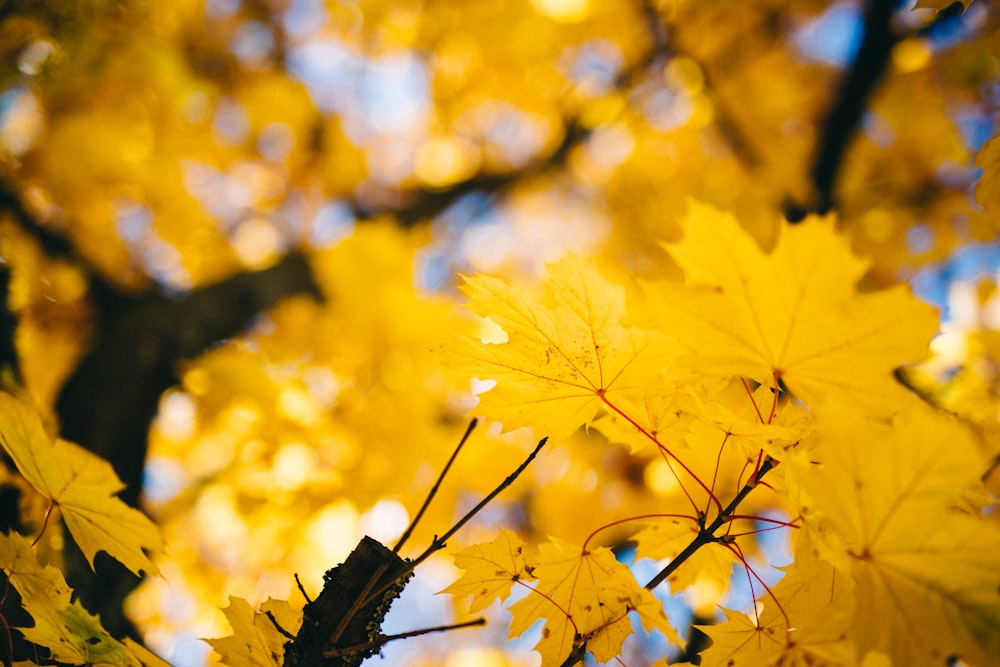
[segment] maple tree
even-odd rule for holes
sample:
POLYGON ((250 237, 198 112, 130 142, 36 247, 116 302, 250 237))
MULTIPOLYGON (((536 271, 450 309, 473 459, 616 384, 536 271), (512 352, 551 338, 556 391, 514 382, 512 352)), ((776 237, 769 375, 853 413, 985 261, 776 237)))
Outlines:
POLYGON ((0 314, 0 663, 22 665, 356 665, 379 652, 402 664, 570 665, 990 665, 1000 661, 1000 447, 996 269, 1000 139, 996 138, 997 10, 987 2, 590 0, 485 0, 481 2, 194 0, 171 2, 7 2, 0 9, 0 269, 6 306, 0 314), (987 270, 966 275, 980 256, 987 270))

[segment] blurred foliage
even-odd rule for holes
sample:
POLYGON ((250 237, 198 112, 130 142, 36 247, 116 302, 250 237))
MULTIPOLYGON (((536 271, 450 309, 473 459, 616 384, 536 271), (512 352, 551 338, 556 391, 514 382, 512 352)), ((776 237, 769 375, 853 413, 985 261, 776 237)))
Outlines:
MULTIPOLYGON (((110 306, 156 294, 182 305, 193 291, 273 266, 292 253, 305 254, 319 292, 293 295, 252 318, 239 334, 203 342, 196 355, 170 359, 174 375, 150 427, 145 507, 164 531, 169 551, 157 562, 163 577, 147 580, 127 605, 148 645, 179 664, 200 664, 209 647, 192 648, 192 638, 224 634, 227 597, 298 599, 293 572, 313 594, 324 571, 344 558, 364 532, 389 542, 404 530, 453 447, 475 402, 467 379, 450 376, 437 350, 455 335, 477 335, 483 325, 456 309, 458 274, 484 271, 529 285, 548 263, 568 254, 591 258, 619 282, 678 277, 679 271, 659 245, 680 238, 680 221, 692 199, 732 212, 765 249, 773 245, 782 214, 823 207, 813 167, 850 68, 850 46, 835 46, 862 26, 867 5, 850 2, 678 0, 403 0, 146 0, 0 1, 0 256, 10 277, 6 306, 16 317, 17 380, 51 426, 62 385, 104 330, 110 306)), ((838 137, 845 154, 833 178, 837 226, 872 264, 863 282, 870 289, 913 278, 968 244, 994 242, 998 236, 997 13, 986 2, 898 7, 890 25, 891 52, 857 127, 838 137)), ((609 444, 596 432, 579 431, 552 446, 547 458, 456 539, 462 544, 489 539, 500 524, 526 537, 552 535, 575 542, 621 514, 652 512, 675 493, 654 454, 609 444)), ((974 423, 996 450, 998 337, 995 294, 984 286, 968 308, 984 316, 948 335, 948 355, 906 380, 926 397, 974 423)), ((515 467, 536 439, 527 429, 501 435, 495 424, 476 433, 413 539, 424 545, 515 467)), ((457 632, 452 648, 413 640, 409 664, 532 664, 526 652, 501 653, 457 632)), ((21 525, 40 529, 45 506, 21 488, 21 525)), ((443 588, 454 571, 443 558, 427 564, 430 590, 443 588)), ((110 375, 92 386, 96 402, 117 382, 110 375)), ((4 488, 20 483, 4 470, 4 488)))

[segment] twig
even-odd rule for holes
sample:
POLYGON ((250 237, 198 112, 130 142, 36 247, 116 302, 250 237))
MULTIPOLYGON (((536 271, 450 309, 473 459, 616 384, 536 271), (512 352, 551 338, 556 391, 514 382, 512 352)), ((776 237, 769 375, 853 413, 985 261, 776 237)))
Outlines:
POLYGON ((358 652, 381 648, 384 644, 394 640, 409 638, 437 632, 447 631, 469 627, 482 626, 486 624, 485 618, 478 618, 471 621, 455 624, 445 625, 426 628, 393 635, 378 635, 376 639, 366 643, 340 649, 331 649, 323 652, 323 656, 327 658, 333 658, 352 654, 358 652))
POLYGON ((311 603, 313 600, 309 596, 306 591, 297 573, 294 573, 294 578, 296 582, 298 589, 307 603, 311 603))
POLYGON ((361 605, 367 604, 372 600, 383 593, 398 580, 406 576, 431 555, 445 547, 448 540, 501 492, 513 483, 534 459, 549 438, 545 437, 541 439, 533 450, 517 469, 506 478, 489 494, 440 537, 436 537, 428 548, 419 556, 415 559, 406 563, 406 567, 400 570, 397 579, 382 586, 370 593, 361 605))
POLYGON ((393 553, 398 553, 401 548, 408 539, 425 512, 438 490, 450 468, 473 431, 477 424, 477 419, 472 419, 460 441, 447 462, 416 515, 396 544, 393 548, 393 553))
POLYGON ((898 34, 892 27, 892 14, 899 4, 898 0, 870 0, 865 13, 863 41, 822 124, 822 134, 810 172, 814 193, 813 201, 804 205, 791 203, 786 206, 785 217, 794 222, 800 221, 810 212, 824 213, 836 207, 834 192, 846 152, 856 134, 874 91, 883 78, 891 60, 891 53, 896 44, 908 37, 930 34, 937 26, 960 15, 965 7, 961 2, 956 2, 939 11, 932 22, 911 34, 898 34))
POLYGON ((296 639, 295 635, 292 635, 281 626, 270 610, 266 610, 264 613, 278 632, 286 638, 294 641, 296 639))
POLYGON ((719 540, 715 532, 731 519, 739 505, 757 485, 768 471, 775 467, 775 461, 769 457, 761 465, 756 475, 744 485, 734 498, 730 502, 715 518, 712 523, 701 528, 698 533, 688 545, 645 585, 645 589, 652 590, 665 580, 699 549, 706 544, 719 540))
MULTIPOLYGON (((761 480, 775 465, 775 461, 768 457, 762 464, 752 479, 745 484, 737 494, 709 525, 703 525, 704 520, 703 515, 700 521, 702 525, 696 537, 674 558, 643 587, 649 590, 653 590, 676 570, 699 549, 709 543, 720 540, 715 534, 726 522, 732 519, 738 506, 757 485, 761 480)), ((586 653, 587 642, 584 640, 574 646, 571 652, 560 665, 560 667, 572 667, 582 661, 586 653)))
POLYGON ((436 538, 426 550, 409 565, 411 570, 435 552, 445 547, 448 539, 452 536, 498 495, 515 481, 535 458, 538 453, 549 439, 546 437, 541 439, 529 455, 514 472, 510 474, 507 478, 440 537, 436 538))

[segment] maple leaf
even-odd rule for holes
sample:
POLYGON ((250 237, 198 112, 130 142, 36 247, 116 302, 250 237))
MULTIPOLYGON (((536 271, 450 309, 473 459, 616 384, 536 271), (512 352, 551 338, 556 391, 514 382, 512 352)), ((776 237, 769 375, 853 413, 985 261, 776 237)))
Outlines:
POLYGON ((53 658, 63 663, 101 667, 142 667, 142 662, 132 654, 128 647, 112 637, 101 625, 97 616, 89 613, 76 600, 61 610, 45 606, 40 609, 31 605, 29 600, 25 600, 25 607, 35 621, 35 627, 19 629, 27 640, 50 650, 53 658))
POLYGON ((71 591, 61 571, 50 565, 43 566, 38 562, 36 554, 28 540, 15 531, 7 535, 0 534, 0 566, 6 574, 8 579, 24 600, 38 606, 47 605, 57 609, 62 609, 69 605, 71 597, 71 591))
POLYGON ((627 617, 630 612, 637 610, 646 630, 660 629, 673 644, 681 645, 680 638, 667 620, 660 602, 647 590, 638 585, 627 566, 617 561, 610 549, 601 548, 584 551, 570 544, 554 541, 542 545, 533 573, 537 579, 531 594, 511 606, 510 610, 513 615, 510 631, 512 637, 522 634, 540 618, 546 619, 542 637, 535 648, 541 653, 543 667, 560 664, 582 642, 600 663, 610 660, 620 653, 623 640, 634 631, 627 617))
POLYGON ((724 609, 727 620, 718 624, 698 627, 712 639, 712 645, 701 654, 703 666, 726 665, 732 667, 770 667, 774 665, 811 665, 815 667, 837 667, 853 663, 854 645, 847 637, 852 619, 854 583, 849 577, 839 576, 833 567, 811 555, 800 555, 786 570, 786 575, 763 600, 764 609, 756 620, 747 614, 724 609))
POLYGON ((0 392, 0 441, 27 482, 60 509, 65 523, 92 568, 95 554, 103 550, 138 575, 141 570, 154 575, 159 571, 142 550, 162 551, 162 537, 157 527, 140 511, 130 507, 114 495, 125 487, 107 461, 75 444, 61 440, 51 440, 45 432, 37 414, 12 395, 0 392))
POLYGON ((636 453, 656 442, 662 442, 663 434, 677 426, 684 416, 684 412, 678 407, 674 388, 662 381, 659 385, 648 385, 645 393, 617 399, 615 403, 621 412, 609 412, 601 416, 593 422, 593 427, 607 437, 610 442, 628 444, 631 453, 636 453))
MULTIPOLYGON (((772 388, 762 385, 748 396, 746 388, 738 380, 722 391, 713 395, 705 402, 695 395, 690 399, 693 406, 690 410, 696 417, 697 421, 713 427, 714 432, 724 434, 729 442, 740 445, 749 457, 756 458, 760 449, 777 461, 784 460, 788 449, 798 446, 808 439, 813 427, 812 417, 805 409, 789 400, 779 404, 772 388)), ((686 436, 690 447, 697 449, 711 443, 710 430, 699 434, 696 430, 686 436)))
POLYGON ((284 646, 288 639, 278 631, 271 617, 288 633, 294 635, 302 622, 302 613, 291 608, 286 601, 269 599, 261 605, 261 611, 257 613, 245 599, 230 595, 230 605, 222 610, 233 630, 233 635, 225 637, 206 640, 220 656, 223 664, 236 666, 271 667, 281 667, 284 659, 284 646))
POLYGON ((822 465, 804 470, 797 476, 809 504, 806 525, 823 555, 856 579, 856 606, 853 628, 859 656, 872 649, 889 654, 895 664, 923 664, 957 654, 975 664, 996 664, 1000 658, 1000 552, 1000 529, 995 522, 957 510, 960 492, 975 485, 985 465, 970 434, 957 422, 926 407, 902 413, 887 423, 859 419, 848 411, 822 425, 824 440, 819 451, 822 465))
POLYGON ((52 657, 63 663, 81 665, 115 665, 160 667, 167 664, 139 645, 120 642, 109 635, 101 625, 97 617, 89 613, 77 602, 71 602, 71 591, 60 571, 51 565, 41 566, 31 545, 21 534, 13 533, 7 535, 0 534, 0 566, 6 574, 10 583, 20 594, 24 608, 32 617, 34 626, 20 629, 26 640, 51 650, 52 657))
POLYGON ((676 358, 659 335, 620 325, 625 313, 625 290, 606 281, 591 264, 571 256, 548 266, 547 299, 538 299, 495 278, 484 276, 466 277, 463 290, 470 298, 469 309, 499 325, 508 336, 508 342, 499 344, 470 343, 457 352, 472 360, 472 370, 485 379, 497 380, 496 386, 481 396, 480 413, 501 421, 507 429, 531 425, 543 430, 557 438, 591 422, 600 409, 619 397, 655 383, 676 358))
POLYGON ((745 375, 771 387, 777 375, 793 393, 814 409, 824 400, 841 397, 868 411, 885 409, 908 395, 893 377, 894 368, 926 357, 929 340, 939 327, 934 308, 917 300, 904 285, 873 293, 858 293, 854 287, 868 266, 851 253, 846 239, 835 231, 832 219, 811 218, 796 226, 782 222, 774 251, 764 253, 731 215, 694 202, 682 222, 684 240, 665 247, 686 274, 686 285, 662 284, 655 293, 657 311, 666 330, 697 356, 700 369, 726 377, 745 375))
POLYGON ((491 604, 498 597, 505 600, 510 594, 513 586, 517 581, 529 581, 533 579, 533 566, 527 557, 524 543, 512 531, 502 530, 499 536, 490 543, 473 545, 455 554, 455 565, 465 571, 462 577, 442 591, 459 597, 473 596, 468 612, 473 613, 491 604))

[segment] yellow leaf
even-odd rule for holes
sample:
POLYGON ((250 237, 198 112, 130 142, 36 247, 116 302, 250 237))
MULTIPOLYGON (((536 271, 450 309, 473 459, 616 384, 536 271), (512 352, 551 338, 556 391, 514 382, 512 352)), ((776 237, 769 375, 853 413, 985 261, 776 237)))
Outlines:
POLYGON ((39 564, 34 550, 29 542, 20 534, 13 532, 8 535, 0 534, 0 566, 6 574, 10 583, 18 592, 26 604, 30 603, 37 606, 49 606, 55 609, 62 609, 69 605, 71 597, 71 590, 65 580, 61 571, 51 565, 43 566, 39 564))
POLYGON ((818 541, 825 556, 855 578, 857 603, 853 625, 859 656, 870 650, 885 652, 897 665, 943 663, 948 656, 957 655, 974 664, 1000 664, 1000 543, 1000 529, 994 522, 959 511, 956 506, 963 490, 977 483, 984 464, 968 431, 956 421, 925 408, 902 413, 888 423, 857 419, 846 412, 822 426, 825 437, 818 452, 822 465, 805 471, 798 476, 811 505, 805 527, 822 535, 818 541))
POLYGON ((60 571, 53 567, 40 565, 33 548, 24 537, 16 533, 0 534, 0 566, 21 597, 24 608, 32 617, 34 626, 20 629, 27 640, 52 651, 52 656, 65 663, 95 665, 124 665, 158 667, 166 664, 147 650, 136 644, 131 645, 119 643, 104 630, 97 617, 90 614, 77 602, 70 603, 71 591, 60 571))
MULTIPOLYGON (((692 403, 697 407, 694 411, 700 421, 713 427, 716 433, 723 433, 735 444, 739 444, 751 458, 755 458, 760 450, 778 461, 785 459, 787 450, 806 441, 813 428, 811 416, 805 409, 791 401, 778 402, 772 389, 762 385, 749 396, 741 383, 735 382, 723 392, 716 393, 709 401, 702 401, 696 396, 692 396, 692 403)), ((698 439, 688 436, 688 443, 693 448, 698 447, 698 439)))
POLYGON ((76 601, 64 608, 57 610, 48 606, 38 608, 30 605, 26 599, 25 605, 35 622, 34 627, 19 629, 27 640, 49 649, 53 658, 63 663, 93 667, 142 667, 142 663, 131 652, 127 647, 107 633, 101 625, 98 617, 89 613, 76 601))
POLYGON ((523 290, 515 289, 498 279, 485 276, 468 277, 462 290, 471 298, 469 309, 492 320, 505 331, 510 341, 499 344, 470 344, 463 352, 483 379, 496 379, 497 386, 482 396, 479 412, 502 422, 507 429, 531 425, 554 437, 565 436, 580 426, 589 424, 601 408, 654 382, 675 360, 659 336, 620 325, 625 313, 625 290, 606 281, 591 264, 572 256, 549 266, 548 298, 540 300, 523 290))
POLYGON ((731 667, 770 667, 774 665, 810 665, 814 667, 839 667, 853 664, 854 645, 847 637, 852 618, 854 585, 850 578, 837 574, 833 567, 808 554, 797 558, 784 577, 772 590, 772 594, 762 598, 764 609, 757 620, 746 614, 724 610, 728 620, 720 624, 698 627, 712 638, 712 645, 702 653, 702 665, 727 665, 731 667))
POLYGON ((847 239, 836 232, 832 219, 810 218, 797 225, 783 224, 774 252, 764 253, 730 215, 703 205, 692 204, 683 224, 684 240, 666 247, 688 276, 685 286, 664 284, 655 292, 656 306, 666 331, 697 356, 700 370, 722 376, 748 376, 767 386, 774 386, 775 375, 812 409, 827 399, 849 400, 864 411, 884 411, 907 394, 894 379, 893 370, 906 363, 919 361, 927 355, 929 338, 938 330, 935 309, 917 300, 904 286, 873 293, 857 293, 855 285, 867 267, 851 253, 847 239))
POLYGON ((655 385, 648 385, 645 393, 617 400, 616 405, 622 412, 610 412, 594 420, 593 427, 607 437, 610 442, 627 444, 633 454, 651 445, 655 440, 662 442, 661 436, 677 424, 683 415, 677 404, 674 388, 669 386, 665 381, 655 385))
POLYGON ((637 583, 627 566, 617 561, 609 548, 599 548, 586 551, 562 542, 551 542, 542 546, 534 572, 537 581, 531 594, 510 607, 513 617, 510 636, 519 636, 541 618, 545 619, 542 637, 536 647, 542 657, 542 666, 558 665, 581 643, 602 663, 612 659, 620 652, 624 639, 633 632, 627 615, 637 610, 646 630, 660 629, 673 644, 681 645, 681 640, 667 620, 660 602, 637 583))
POLYGON ((0 441, 27 482, 58 507, 68 528, 91 566, 96 553, 103 550, 137 575, 141 570, 154 575, 159 571, 142 550, 162 551, 162 538, 158 529, 142 512, 130 507, 115 496, 124 486, 108 462, 75 444, 60 440, 52 441, 45 433, 38 415, 11 394, 0 393, 0 441))
POLYGON ((283 630, 293 635, 297 633, 302 621, 302 613, 292 609, 286 601, 269 599, 261 607, 261 611, 255 612, 246 599, 230 596, 230 604, 223 611, 233 630, 233 635, 221 638, 206 640, 221 657, 223 664, 242 667, 281 667, 284 659, 284 645, 288 640, 275 626, 271 616, 280 624, 283 630))
POLYGON ((463 598, 472 594, 469 612, 473 613, 486 607, 498 597, 504 599, 508 597, 514 584, 519 581, 529 581, 533 579, 532 573, 533 567, 526 557, 525 545, 512 531, 502 530, 500 535, 490 543, 472 545, 455 555, 455 565, 465 571, 462 577, 442 591, 463 598))

